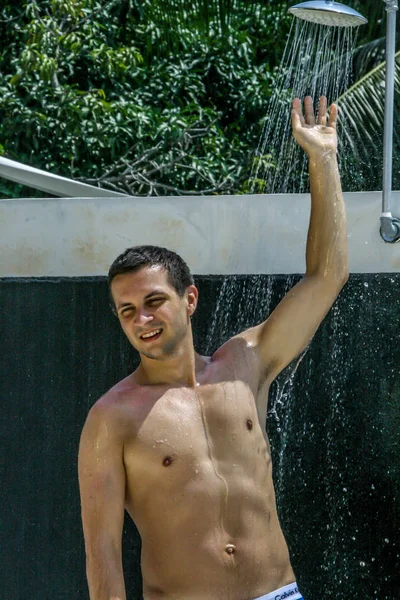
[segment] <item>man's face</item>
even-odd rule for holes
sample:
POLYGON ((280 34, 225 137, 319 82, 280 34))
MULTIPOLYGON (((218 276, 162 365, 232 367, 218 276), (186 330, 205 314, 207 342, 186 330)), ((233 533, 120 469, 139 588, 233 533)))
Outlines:
POLYGON ((112 281, 111 290, 120 322, 123 330, 131 343, 139 353, 149 358, 159 360, 174 355, 188 333, 190 325, 190 316, 196 307, 197 293, 195 286, 189 286, 181 299, 168 280, 168 273, 161 266, 144 267, 137 271, 118 275, 112 281))

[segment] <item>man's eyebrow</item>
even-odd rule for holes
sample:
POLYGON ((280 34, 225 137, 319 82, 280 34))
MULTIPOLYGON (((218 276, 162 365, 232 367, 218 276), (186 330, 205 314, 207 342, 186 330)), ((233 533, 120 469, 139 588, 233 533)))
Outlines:
POLYGON ((165 291, 164 290, 156 289, 154 290, 145 296, 145 300, 151 297, 151 296, 158 295, 165 295, 165 291))
MULTIPOLYGON (((165 292, 166 291, 157 289, 152 291, 145 296, 144 300, 146 300, 156 295, 165 295, 165 292)), ((132 306, 132 303, 130 302, 126 302, 119 305, 118 304, 117 310, 121 310, 120 309, 128 306, 132 306)))
POLYGON ((127 302, 128 303, 123 303, 118 305, 117 310, 121 310, 119 309, 129 306, 131 306, 131 303, 127 302))

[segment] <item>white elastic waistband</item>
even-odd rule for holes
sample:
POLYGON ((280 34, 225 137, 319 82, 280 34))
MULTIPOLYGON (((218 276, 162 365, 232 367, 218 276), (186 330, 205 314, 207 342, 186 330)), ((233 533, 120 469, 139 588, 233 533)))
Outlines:
POLYGON ((295 582, 277 590, 267 594, 255 599, 256 600, 304 600, 299 590, 296 582, 295 582))

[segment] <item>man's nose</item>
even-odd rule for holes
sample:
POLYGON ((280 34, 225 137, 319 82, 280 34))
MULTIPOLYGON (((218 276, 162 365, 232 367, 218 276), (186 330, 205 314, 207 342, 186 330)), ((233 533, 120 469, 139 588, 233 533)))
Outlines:
POLYGON ((149 311, 145 309, 140 309, 142 310, 137 310, 135 321, 137 325, 142 326, 147 325, 153 319, 153 315, 149 311))

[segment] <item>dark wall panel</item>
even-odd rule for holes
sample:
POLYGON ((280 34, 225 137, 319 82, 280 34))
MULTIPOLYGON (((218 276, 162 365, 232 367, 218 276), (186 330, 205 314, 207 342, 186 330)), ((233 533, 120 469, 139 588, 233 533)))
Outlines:
MULTIPOLYGON (((272 386, 267 424, 273 447, 274 475, 281 521, 291 550, 293 563, 306 600, 322 597, 340 600, 358 597, 374 600, 399 600, 400 588, 400 348, 397 340, 400 316, 400 274, 353 276, 302 358, 291 365, 272 386)), ((137 359, 109 310, 106 284, 104 278, 0 280, 0 408, 0 537, 1 600, 87 600, 87 591, 77 475, 77 457, 80 432, 89 409, 96 399, 137 365, 137 359)), ((231 335, 262 320, 299 277, 237 276, 233 277, 197 277, 201 302, 194 319, 196 349, 209 353, 231 335)), ((140 559, 140 540, 134 525, 127 517, 124 535, 124 564, 128 600, 141 598, 140 559)))

